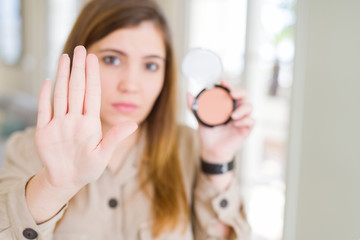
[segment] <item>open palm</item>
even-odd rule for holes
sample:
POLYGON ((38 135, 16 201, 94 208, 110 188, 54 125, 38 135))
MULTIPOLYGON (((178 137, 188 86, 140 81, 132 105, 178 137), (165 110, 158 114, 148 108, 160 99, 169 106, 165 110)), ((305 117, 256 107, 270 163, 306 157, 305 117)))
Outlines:
POLYGON ((54 94, 54 111, 52 117, 51 94, 51 84, 49 80, 45 81, 40 92, 38 118, 35 138, 36 146, 45 169, 48 180, 53 186, 82 186, 97 179, 102 173, 110 160, 112 154, 118 143, 132 133, 137 127, 136 123, 132 122, 124 123, 109 130, 103 137, 100 118, 100 103, 101 95, 99 65, 97 57, 93 54, 87 55, 85 47, 79 46, 75 48, 71 71, 70 75, 70 58, 65 54, 60 58, 56 83, 54 94))

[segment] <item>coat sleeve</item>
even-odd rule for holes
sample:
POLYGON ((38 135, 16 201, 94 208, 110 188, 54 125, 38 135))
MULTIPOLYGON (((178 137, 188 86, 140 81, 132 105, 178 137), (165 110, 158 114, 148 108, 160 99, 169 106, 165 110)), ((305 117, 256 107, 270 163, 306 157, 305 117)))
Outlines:
POLYGON ((194 227, 195 239, 221 239, 218 228, 216 227, 219 222, 221 222, 229 226, 233 229, 233 233, 231 239, 246 240, 250 239, 250 227, 247 221, 245 212, 243 199, 241 193, 240 185, 236 178, 234 178, 229 188, 224 191, 219 191, 214 187, 203 173, 199 172, 194 191, 194 201, 193 205, 194 223, 194 227))
POLYGON ((52 218, 46 222, 38 225, 34 220, 27 206, 25 195, 25 190, 27 182, 43 167, 37 153, 34 141, 34 129, 27 129, 26 131, 13 134, 6 143, 5 156, 5 161, 0 173, 0 239, 7 239, 11 240, 28 239, 51 240, 56 223, 61 218, 64 213, 66 206, 62 209, 52 218))

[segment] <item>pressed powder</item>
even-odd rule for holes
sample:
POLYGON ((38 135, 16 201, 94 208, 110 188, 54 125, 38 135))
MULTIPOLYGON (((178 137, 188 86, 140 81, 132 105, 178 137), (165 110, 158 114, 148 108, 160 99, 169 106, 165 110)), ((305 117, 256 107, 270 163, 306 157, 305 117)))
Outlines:
POLYGON ((205 89, 199 93, 195 100, 192 108, 197 119, 201 124, 210 127, 216 126, 220 125, 225 124, 231 120, 231 115, 236 106, 235 102, 232 98, 230 94, 228 89, 224 87, 219 85, 215 85, 215 88, 205 89))

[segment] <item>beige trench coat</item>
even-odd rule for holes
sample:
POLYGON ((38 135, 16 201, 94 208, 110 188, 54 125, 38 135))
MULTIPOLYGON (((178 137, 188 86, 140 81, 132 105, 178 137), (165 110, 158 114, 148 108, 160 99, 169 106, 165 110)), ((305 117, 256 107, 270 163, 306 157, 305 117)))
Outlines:
MULTIPOLYGON (((25 186, 29 179, 41 169, 42 165, 37 153, 34 141, 34 129, 30 128, 25 131, 16 133, 8 140, 6 148, 6 160, 0 174, 0 239, 8 240, 15 239, 69 240, 110 240, 114 239, 135 240, 144 240, 153 239, 151 235, 151 225, 150 202, 143 192, 137 190, 139 185, 137 174, 138 174, 139 155, 144 145, 144 136, 140 141, 129 153, 119 172, 113 173, 108 168, 96 182, 89 184, 76 194, 60 212, 48 221, 39 225, 35 223, 27 207, 25 196, 25 186)), ((239 185, 235 179, 229 188, 223 192, 216 190, 199 170, 199 152, 198 141, 194 130, 183 126, 179 126, 179 151, 184 182, 189 203, 193 210, 191 222, 184 235, 182 227, 170 233, 165 233, 156 239, 184 240, 221 239, 215 227, 219 220, 231 226, 236 234, 236 239, 249 239, 249 226, 246 219, 239 185)))

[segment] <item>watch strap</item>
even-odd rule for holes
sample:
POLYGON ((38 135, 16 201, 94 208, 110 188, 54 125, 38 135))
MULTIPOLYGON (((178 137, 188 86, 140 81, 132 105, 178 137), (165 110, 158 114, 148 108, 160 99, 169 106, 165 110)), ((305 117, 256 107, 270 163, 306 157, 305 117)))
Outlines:
POLYGON ((209 174, 223 174, 229 171, 233 170, 234 166, 235 158, 233 159, 229 162, 221 164, 215 164, 209 163, 204 160, 201 157, 201 168, 204 173, 209 174))

